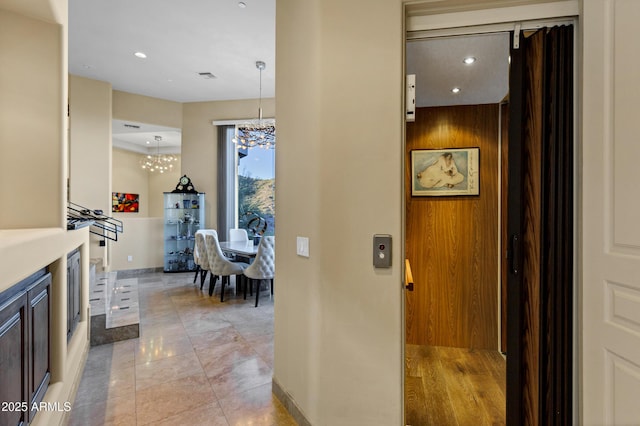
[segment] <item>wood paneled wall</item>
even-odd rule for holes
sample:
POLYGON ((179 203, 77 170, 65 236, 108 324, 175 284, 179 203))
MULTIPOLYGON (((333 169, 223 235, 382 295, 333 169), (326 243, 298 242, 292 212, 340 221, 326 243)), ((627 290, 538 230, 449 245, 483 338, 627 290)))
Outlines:
POLYGON ((485 105, 424 108, 417 108, 415 122, 407 123, 405 184, 406 192, 406 257, 410 260, 416 289, 406 293, 406 342, 412 344, 475 348, 498 349, 499 256, 498 251, 499 231, 498 186, 499 154, 499 105, 485 105), (412 197, 410 151, 416 149, 480 147, 480 196, 412 197))

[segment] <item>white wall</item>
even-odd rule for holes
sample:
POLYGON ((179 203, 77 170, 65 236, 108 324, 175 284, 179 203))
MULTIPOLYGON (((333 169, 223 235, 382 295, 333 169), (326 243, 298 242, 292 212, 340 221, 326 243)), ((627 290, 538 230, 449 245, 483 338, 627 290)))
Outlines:
POLYGON ((155 98, 114 90, 113 93, 113 119, 130 120, 136 122, 161 125, 167 127, 182 128, 182 103, 155 98))
POLYGON ((150 204, 150 200, 149 185, 150 177, 148 172, 140 167, 138 162, 142 154, 132 152, 114 148, 112 152, 113 157, 112 166, 112 192, 129 193, 135 193, 139 195, 139 213, 108 213, 114 217, 121 220, 126 218, 133 217, 140 218, 149 216, 150 204))
MULTIPOLYGON (((174 189, 181 174, 179 158, 172 173, 152 174, 141 169, 138 163, 140 154, 114 149, 113 154, 112 179, 114 192, 130 192, 140 194, 140 213, 114 213, 112 217, 123 221, 124 232, 118 236, 118 242, 110 243, 111 251, 111 270, 158 268, 163 266, 163 193, 174 189), (132 256, 132 262, 127 259, 132 256)), ((113 100, 112 115, 114 119, 127 120, 170 127, 182 128, 182 103, 175 102, 118 91, 112 91, 113 100)))
POLYGON ((295 401, 313 425, 400 425, 402 420, 402 326, 401 322, 402 202, 402 51, 402 4, 400 0, 278 0, 277 5, 277 65, 276 87, 278 140, 276 166, 276 249, 277 255, 275 318, 275 356, 274 379, 295 401), (372 266, 372 238, 375 233, 390 233, 394 238, 393 268, 376 271, 372 266), (310 258, 296 256, 296 236, 310 237, 310 258))
POLYGON ((153 174, 149 175, 149 217, 155 217, 162 218, 164 214, 164 200, 163 193, 174 191, 179 179, 182 175, 180 168, 180 157, 179 154, 177 164, 173 171, 161 174, 153 174))
MULTIPOLYGON (((55 22, 45 22, 5 10, 4 0, 0 5, 0 78, 0 229, 14 229, 36 227, 63 227, 66 219, 64 198, 66 166, 64 159, 66 151, 66 137, 64 128, 66 121, 66 103, 61 102, 66 89, 66 28, 55 22)), ((35 6, 28 11, 40 16, 40 8, 35 6)), ((9 3, 17 9, 24 6, 9 3)))
POLYGON ((163 266, 163 219, 160 217, 127 217, 122 219, 124 231, 118 235, 118 241, 112 244, 112 252, 110 269, 114 271, 133 269, 160 268, 163 266), (128 260, 128 256, 132 257, 131 261, 128 260))
POLYGON ((179 159, 173 171, 161 174, 148 172, 140 167, 138 162, 142 155, 138 153, 117 149, 113 149, 113 177, 112 182, 113 192, 139 193, 139 213, 110 213, 114 218, 123 221, 124 232, 119 235, 117 243, 111 243, 111 270, 158 268, 163 266, 163 229, 163 192, 168 192, 174 189, 180 176, 179 159), (132 261, 128 260, 131 255, 132 261))
MULTIPOLYGON (((69 107, 70 113, 69 152, 69 201, 91 209, 100 209, 108 216, 111 209, 111 174, 112 168, 111 127, 112 91, 109 83, 71 75, 69 79, 69 107)), ((92 259, 101 259, 101 266, 108 267, 109 260, 108 246, 99 246, 100 237, 91 234, 91 247, 90 251, 92 259)))
POLYGON ((106 213, 110 211, 111 203, 111 175, 112 161, 111 138, 111 119, 112 99, 110 83, 85 78, 71 75, 69 79, 70 129, 70 201, 94 209, 101 209, 106 213))

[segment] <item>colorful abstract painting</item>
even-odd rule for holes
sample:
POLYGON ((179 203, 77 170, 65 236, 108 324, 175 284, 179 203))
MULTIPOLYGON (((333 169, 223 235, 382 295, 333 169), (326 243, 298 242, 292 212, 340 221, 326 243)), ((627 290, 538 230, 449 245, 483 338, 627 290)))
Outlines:
POLYGON ((128 193, 112 192, 112 212, 127 213, 137 213, 139 210, 139 194, 128 193))

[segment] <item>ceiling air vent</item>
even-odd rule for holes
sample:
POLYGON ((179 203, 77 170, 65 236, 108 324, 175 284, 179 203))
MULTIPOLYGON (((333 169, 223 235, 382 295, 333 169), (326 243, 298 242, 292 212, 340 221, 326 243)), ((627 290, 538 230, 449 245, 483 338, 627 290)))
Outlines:
POLYGON ((200 76, 206 79, 215 79, 216 77, 215 75, 210 72, 202 72, 198 73, 200 76))
POLYGON ((139 125, 127 124, 125 122, 124 127, 129 128, 139 129, 140 127, 139 125))

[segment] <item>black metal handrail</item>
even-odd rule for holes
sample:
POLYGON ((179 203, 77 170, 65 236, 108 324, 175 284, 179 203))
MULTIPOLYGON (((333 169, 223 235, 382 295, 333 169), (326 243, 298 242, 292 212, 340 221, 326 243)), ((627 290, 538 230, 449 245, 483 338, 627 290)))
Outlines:
POLYGON ((69 201, 67 208, 67 229, 75 229, 90 226, 90 233, 109 239, 113 241, 118 241, 118 233, 123 233, 123 222, 117 219, 104 215, 102 210, 95 210, 87 208, 69 201))

